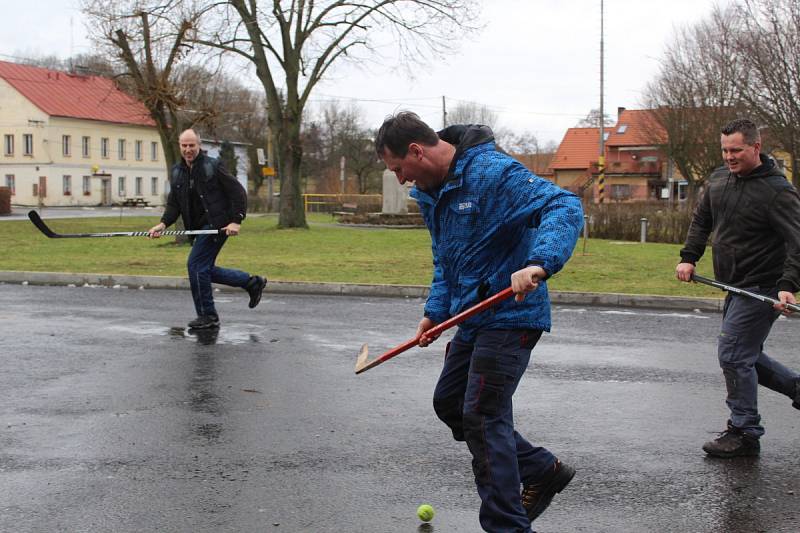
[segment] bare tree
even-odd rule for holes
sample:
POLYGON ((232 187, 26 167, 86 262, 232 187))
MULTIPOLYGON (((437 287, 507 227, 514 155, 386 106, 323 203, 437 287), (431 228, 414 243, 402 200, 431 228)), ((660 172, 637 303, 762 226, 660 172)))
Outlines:
POLYGON ((745 66, 731 59, 735 54, 734 35, 738 30, 729 10, 715 8, 710 17, 680 31, 666 51, 657 79, 647 86, 645 97, 647 106, 653 110, 654 123, 649 128, 652 143, 659 146, 690 184, 690 194, 695 194, 712 170, 722 164, 719 140, 720 127, 736 116, 739 105, 738 81, 745 66))
POLYGON ((336 184, 339 180, 341 158, 344 157, 346 174, 355 175, 355 189, 362 194, 367 192, 371 187, 376 186, 383 167, 375 154, 373 142, 374 132, 363 125, 363 113, 358 106, 353 105, 343 108, 335 102, 330 102, 323 107, 318 118, 310 120, 304 128, 304 148, 303 175, 317 177, 322 183, 329 182, 325 188, 332 192, 341 190, 336 184))
POLYGON ((498 114, 485 105, 474 102, 465 102, 458 103, 452 110, 448 110, 447 115, 448 124, 479 124, 488 126, 495 130, 499 125, 498 114))
POLYGON ((394 37, 394 45, 402 58, 412 58, 417 62, 428 55, 452 49, 452 44, 462 35, 476 15, 478 2, 474 0, 231 0, 215 3, 210 0, 217 22, 194 41, 233 54, 251 63, 266 95, 269 125, 274 144, 281 187, 279 227, 306 227, 301 191, 302 127, 303 111, 316 84, 327 75, 333 65, 347 58, 359 58, 360 53, 373 54, 376 40, 388 35, 394 37))
MULTIPOLYGON (((591 110, 588 114, 577 123, 576 127, 600 127, 600 110, 596 108, 591 110)), ((603 126, 613 126, 615 122, 613 118, 606 113, 603 113, 603 126)))
MULTIPOLYGON (((82 0, 82 9, 90 21, 91 35, 95 43, 115 57, 124 66, 123 75, 129 78, 135 95, 147 108, 159 132, 168 169, 179 160, 178 136, 182 128, 191 124, 193 120, 186 123, 180 114, 184 101, 175 77, 179 63, 185 59, 190 50, 187 40, 189 34, 196 27, 200 14, 191 3, 181 0, 82 0)), ((202 80, 188 79, 185 83, 200 83, 202 80)))
MULTIPOLYGON (((744 30, 736 33, 736 43, 737 61, 748 65, 747 76, 741 78, 740 97, 749 109, 755 114, 759 124, 766 127, 770 138, 780 147, 792 155, 791 170, 797 169, 800 158, 800 75, 800 3, 796 0, 743 0, 734 12, 741 21, 744 30)), ((792 172, 794 184, 800 186, 800 173, 792 172)))

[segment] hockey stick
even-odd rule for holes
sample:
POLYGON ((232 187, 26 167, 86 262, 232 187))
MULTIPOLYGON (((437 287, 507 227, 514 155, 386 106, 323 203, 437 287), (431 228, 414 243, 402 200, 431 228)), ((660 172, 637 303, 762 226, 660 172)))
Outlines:
MULTIPOLYGON (((80 238, 103 237, 117 237, 121 236, 134 237, 145 237, 149 236, 149 231, 114 232, 92 233, 58 234, 52 231, 41 218, 36 211, 32 210, 28 213, 29 220, 48 238, 80 238)), ((210 234, 219 234, 224 230, 212 229, 207 230, 172 230, 159 232, 161 236, 195 235, 210 234)))
MULTIPOLYGON (((749 297, 770 304, 781 304, 780 301, 770 297, 745 290, 725 284, 712 279, 693 274, 691 280, 701 283, 712 286, 725 291, 736 294, 749 297)), ((800 311, 800 305, 786 303, 786 308, 795 312, 800 311)))
MULTIPOLYGON (((427 336, 436 337, 446 330, 464 321, 478 313, 500 302, 513 295, 513 291, 510 286, 502 291, 482 301, 470 308, 433 327, 425 332, 427 336)), ((364 343, 357 357, 355 368, 355 373, 359 374, 382 363, 411 348, 418 345, 421 336, 417 336, 386 352, 372 361, 368 362, 368 345, 364 343)))

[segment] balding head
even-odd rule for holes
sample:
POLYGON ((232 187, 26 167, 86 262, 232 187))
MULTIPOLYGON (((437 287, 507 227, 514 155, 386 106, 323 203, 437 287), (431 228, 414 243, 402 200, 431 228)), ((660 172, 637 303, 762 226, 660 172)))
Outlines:
POLYGON ((193 129, 186 129, 179 135, 179 146, 181 154, 185 162, 191 167, 192 163, 199 153, 200 149, 200 141, 198 136, 193 129))

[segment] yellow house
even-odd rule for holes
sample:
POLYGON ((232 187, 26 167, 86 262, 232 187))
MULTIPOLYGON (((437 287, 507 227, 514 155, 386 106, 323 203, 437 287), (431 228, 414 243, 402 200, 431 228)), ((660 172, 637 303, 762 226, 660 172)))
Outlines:
POLYGON ((118 89, 112 80, 101 77, 59 71, 0 61, 0 133, 3 143, 0 184, 11 188, 11 204, 26 206, 93 206, 125 203, 141 205, 162 205, 168 175, 159 135, 146 108, 138 101, 118 89))

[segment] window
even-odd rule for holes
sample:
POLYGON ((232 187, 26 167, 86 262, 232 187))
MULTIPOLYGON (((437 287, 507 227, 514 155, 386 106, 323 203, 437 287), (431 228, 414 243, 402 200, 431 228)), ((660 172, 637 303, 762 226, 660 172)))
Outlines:
POLYGON ((126 147, 126 143, 125 139, 118 139, 118 159, 120 160, 124 160, 126 156, 125 151, 126 147))
POLYGON ((158 159, 158 142, 151 142, 151 160, 153 161, 157 161, 158 159))
POLYGON ((627 124, 623 124, 618 127, 617 132, 619 134, 624 134, 626 131, 628 126, 627 124))
POLYGON ((681 200, 686 200, 688 196, 688 181, 681 181, 679 182, 678 183, 678 199, 681 200))
POLYGON ((135 180, 135 196, 139 197, 142 196, 143 182, 143 178, 141 177, 136 177, 135 180))
POLYGON ((23 134, 24 154, 26 156, 33 156, 33 134, 23 134))
POLYGON ((122 176, 121 176, 119 177, 118 178, 118 194, 121 198, 122 197, 126 196, 126 178, 122 176))
POLYGON ((91 157, 90 156, 90 137, 88 136, 83 136, 82 139, 82 157, 87 158, 91 157))
POLYGON ((611 198, 617 200, 629 199, 631 196, 631 186, 628 184, 614 184, 610 186, 611 198))
POLYGON ((143 144, 141 140, 136 140, 135 143, 135 158, 138 162, 142 160, 142 146, 143 144))
POLYGON ((71 176, 67 175, 64 175, 62 179, 62 185, 63 195, 66 196, 70 196, 71 194, 71 176))
POLYGON ((91 176, 83 176, 82 179, 82 187, 83 195, 86 196, 90 196, 91 194, 91 176))
POLYGON ((9 188, 11 192, 11 195, 15 195, 15 176, 13 175, 7 174, 5 177, 5 186, 9 188))
POLYGON ((71 135, 62 135, 62 155, 66 157, 71 157, 71 135))
POLYGON ((101 138, 101 157, 106 159, 109 158, 109 139, 107 138, 101 138))
POLYGON ((158 193, 158 178, 156 177, 152 177, 151 180, 151 195, 156 196, 158 193))
POLYGON ((9 156, 13 156, 14 152, 14 134, 5 134, 4 137, 4 155, 9 156))

